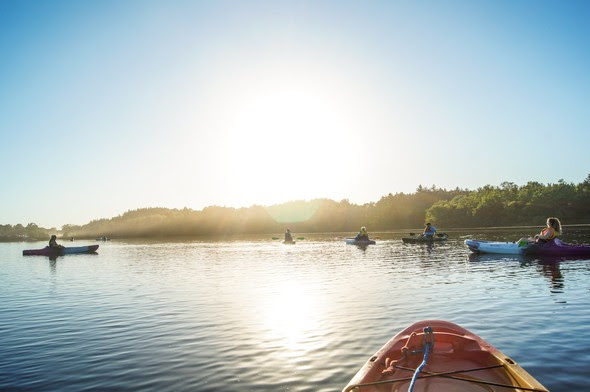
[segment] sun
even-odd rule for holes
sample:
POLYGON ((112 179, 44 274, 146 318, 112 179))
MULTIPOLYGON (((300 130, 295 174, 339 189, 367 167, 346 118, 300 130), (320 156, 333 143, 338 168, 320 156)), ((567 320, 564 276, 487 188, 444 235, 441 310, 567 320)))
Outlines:
POLYGON ((301 198, 324 197, 329 190, 326 179, 328 173, 330 178, 338 177, 344 174, 333 170, 334 167, 348 167, 355 171, 353 158, 358 146, 354 138, 355 122, 349 119, 346 112, 336 98, 326 96, 322 92, 293 85, 276 89, 259 91, 241 102, 238 109, 233 113, 225 146, 228 180, 240 189, 256 189, 256 203, 269 203, 286 201, 301 198))

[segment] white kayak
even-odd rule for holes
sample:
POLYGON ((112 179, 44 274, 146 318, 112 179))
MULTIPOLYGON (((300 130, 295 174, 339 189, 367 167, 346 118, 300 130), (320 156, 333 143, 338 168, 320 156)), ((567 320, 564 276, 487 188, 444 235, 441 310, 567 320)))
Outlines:
POLYGON ((512 242, 503 242, 483 241, 468 239, 463 242, 472 252, 479 253, 508 254, 523 254, 526 247, 519 247, 518 243, 512 242))

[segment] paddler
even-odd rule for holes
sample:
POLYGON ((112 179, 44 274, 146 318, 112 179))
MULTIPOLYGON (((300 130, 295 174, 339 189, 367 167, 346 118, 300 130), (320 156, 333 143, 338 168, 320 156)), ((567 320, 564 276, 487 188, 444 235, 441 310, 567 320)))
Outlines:
POLYGON ((432 238, 435 234, 437 230, 436 227, 432 226, 430 222, 426 223, 422 234, 423 237, 432 238))
POLYGON ((60 249, 64 247, 63 245, 57 244, 57 239, 56 235, 52 235, 49 241, 49 247, 51 248, 55 248, 60 249))
POLYGON ((545 243, 551 241, 555 239, 562 234, 562 227, 559 219, 554 217, 549 217, 546 222, 546 228, 542 229, 540 233, 534 236, 534 238, 522 238, 517 242, 520 247, 526 246, 532 243, 545 243))
POLYGON ((358 234, 356 235, 355 240, 360 241, 368 241, 369 239, 368 233, 366 227, 362 226, 358 234))
POLYGON ((293 242, 293 240, 290 229, 288 227, 284 235, 284 241, 287 242, 293 242))

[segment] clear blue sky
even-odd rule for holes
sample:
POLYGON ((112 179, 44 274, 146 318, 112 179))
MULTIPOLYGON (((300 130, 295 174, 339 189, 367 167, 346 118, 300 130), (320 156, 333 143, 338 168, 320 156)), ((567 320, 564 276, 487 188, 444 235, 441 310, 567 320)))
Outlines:
POLYGON ((590 138, 590 1, 153 1, 54 1, 0 0, 0 163, 3 170, 0 198, 0 224, 33 223, 46 227, 80 224, 143 207, 194 208, 221 205, 237 207, 325 197, 359 203, 374 201, 389 193, 414 191, 419 184, 475 189, 486 184, 541 182, 582 182, 590 172, 587 158, 590 138))

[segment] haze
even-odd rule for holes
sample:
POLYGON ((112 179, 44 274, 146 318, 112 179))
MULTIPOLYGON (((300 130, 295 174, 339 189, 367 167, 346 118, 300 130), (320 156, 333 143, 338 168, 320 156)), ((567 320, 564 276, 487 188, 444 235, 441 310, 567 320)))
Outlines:
POLYGON ((201 209, 211 205, 238 207, 323 198, 365 203, 394 192, 412 192, 420 185, 475 189, 486 184, 569 181, 580 183, 590 171, 585 159, 589 145, 590 69, 589 3, 584 1, 452 1, 448 2, 246 1, 4 1, 0 3, 0 164, 4 170, 0 200, 0 223, 36 223, 44 227, 83 224, 93 219, 115 216, 133 208, 154 207, 201 209))

